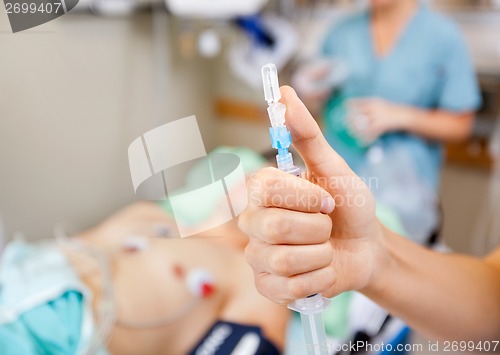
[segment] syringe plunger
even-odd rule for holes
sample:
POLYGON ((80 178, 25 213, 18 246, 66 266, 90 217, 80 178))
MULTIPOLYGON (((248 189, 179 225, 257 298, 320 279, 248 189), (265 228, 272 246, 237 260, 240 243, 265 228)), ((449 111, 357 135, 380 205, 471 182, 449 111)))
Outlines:
POLYGON ((285 126, 285 120, 286 106, 283 104, 279 102, 274 102, 276 103, 271 103, 267 110, 269 115, 270 120, 272 127, 281 127, 285 126))
POLYGON ((281 98, 281 94, 279 88, 278 73, 277 69, 275 65, 270 63, 262 67, 262 71, 263 85, 264 89, 265 99, 269 105, 278 102, 281 98))

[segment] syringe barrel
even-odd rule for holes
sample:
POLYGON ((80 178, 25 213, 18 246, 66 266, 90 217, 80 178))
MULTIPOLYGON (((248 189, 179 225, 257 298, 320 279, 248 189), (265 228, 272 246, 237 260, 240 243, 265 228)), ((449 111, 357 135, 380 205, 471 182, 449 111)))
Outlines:
POLYGON ((328 343, 326 337, 322 316, 321 312, 317 313, 309 314, 301 313, 301 320, 305 338, 307 353, 309 355, 328 355, 328 343))
POLYGON ((316 294, 302 299, 298 299, 289 304, 288 308, 300 313, 302 326, 304 333, 308 354, 321 355, 328 355, 328 347, 322 315, 322 311, 330 304, 330 300, 325 298, 320 294, 316 294))
POLYGON ((278 169, 290 174, 292 174, 298 177, 300 177, 301 173, 301 171, 300 167, 295 166, 293 162, 292 154, 288 151, 284 154, 278 154, 276 157, 278 169))

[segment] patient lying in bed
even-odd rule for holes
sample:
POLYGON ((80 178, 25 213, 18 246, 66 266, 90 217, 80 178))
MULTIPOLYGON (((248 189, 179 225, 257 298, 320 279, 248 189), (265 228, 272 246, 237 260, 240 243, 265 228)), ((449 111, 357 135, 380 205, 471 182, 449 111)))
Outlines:
POLYGON ((245 239, 233 221, 206 234, 226 236, 221 238, 205 238, 201 236, 184 239, 152 238, 149 232, 161 227, 168 230, 170 220, 160 207, 152 203, 137 203, 115 214, 93 229, 80 234, 61 246, 50 243, 40 247, 28 246, 18 242, 8 247, 2 259, 0 278, 3 288, 0 292, 0 354, 72 354, 77 353, 148 354, 230 354, 236 347, 243 354, 278 354, 283 345, 288 311, 264 298, 254 288, 253 275, 237 247, 245 239), (108 276, 102 267, 103 259, 108 266, 108 276), (75 272, 76 278, 71 277, 70 267, 75 272))

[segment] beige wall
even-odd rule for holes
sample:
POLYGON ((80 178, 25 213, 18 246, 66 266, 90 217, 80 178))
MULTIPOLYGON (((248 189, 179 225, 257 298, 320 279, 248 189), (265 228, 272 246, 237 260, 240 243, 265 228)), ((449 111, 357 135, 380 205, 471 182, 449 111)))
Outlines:
MULTIPOLYGON (((8 235, 21 229, 31 238, 52 236, 52 226, 59 221, 69 221, 77 227, 90 225, 118 207, 135 199, 129 175, 127 156, 127 145, 139 135, 155 126, 155 92, 151 18, 147 13, 128 18, 112 19, 82 14, 68 15, 29 31, 12 35, 5 13, 0 11, 0 213, 3 217, 8 235)), ((174 57, 169 79, 166 121, 196 114, 208 149, 215 144, 213 118, 210 91, 210 70, 205 70, 210 63, 196 59, 184 60, 174 57)))

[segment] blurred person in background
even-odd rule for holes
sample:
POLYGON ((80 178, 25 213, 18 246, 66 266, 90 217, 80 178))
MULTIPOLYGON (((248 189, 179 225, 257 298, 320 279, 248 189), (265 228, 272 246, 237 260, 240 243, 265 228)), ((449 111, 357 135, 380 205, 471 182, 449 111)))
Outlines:
POLYGON ((324 58, 332 59, 347 71, 346 77, 335 90, 327 89, 307 93, 297 88, 302 97, 308 101, 322 102, 324 133, 328 141, 358 175, 364 177, 375 176, 380 180, 376 187, 370 186, 378 202, 391 208, 400 215, 408 236, 424 244, 439 223, 437 193, 442 162, 442 143, 464 141, 470 134, 475 111, 481 103, 477 82, 465 43, 456 24, 428 8, 421 0, 371 0, 369 8, 343 19, 329 30, 323 43, 321 54, 324 58), (427 216, 414 217, 422 210, 429 211, 427 216))

